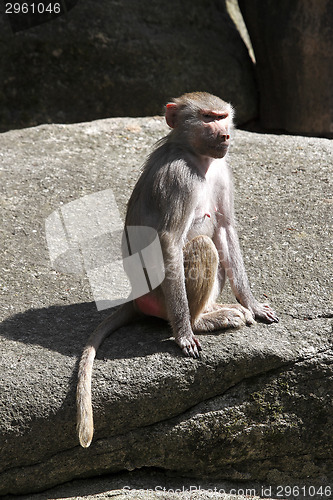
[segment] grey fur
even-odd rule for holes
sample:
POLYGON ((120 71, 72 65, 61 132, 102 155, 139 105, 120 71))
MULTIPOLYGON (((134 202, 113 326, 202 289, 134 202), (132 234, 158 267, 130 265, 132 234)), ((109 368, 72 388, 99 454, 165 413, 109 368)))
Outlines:
MULTIPOLYGON (((194 357, 199 357, 200 343, 193 332, 208 331, 254 323, 254 318, 271 323, 279 320, 268 304, 260 304, 252 295, 246 274, 234 221, 232 176, 226 161, 233 113, 231 106, 217 97, 204 93, 192 93, 173 100, 166 108, 166 120, 174 129, 162 139, 147 160, 129 201, 125 226, 150 226, 158 232, 164 258, 165 276, 163 283, 149 294, 160 306, 162 312, 171 325, 175 340, 185 354, 194 357), (235 296, 241 305, 221 305, 216 303, 217 296, 223 287, 226 275, 229 279, 235 296), (187 260, 184 268, 184 254, 187 260)), ((97 327, 83 353, 80 365, 77 395, 78 417, 78 429, 81 445, 85 447, 90 445, 93 433, 90 383, 93 360, 99 345, 114 330, 138 317, 143 310, 134 302, 126 304, 97 327)))

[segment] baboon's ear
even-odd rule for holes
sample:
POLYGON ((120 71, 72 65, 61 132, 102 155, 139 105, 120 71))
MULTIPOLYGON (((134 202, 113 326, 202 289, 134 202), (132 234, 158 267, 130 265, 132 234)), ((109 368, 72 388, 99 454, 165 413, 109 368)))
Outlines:
POLYGON ((177 126, 177 119, 178 107, 176 103, 166 103, 166 109, 165 118, 167 123, 169 127, 174 128, 177 126))

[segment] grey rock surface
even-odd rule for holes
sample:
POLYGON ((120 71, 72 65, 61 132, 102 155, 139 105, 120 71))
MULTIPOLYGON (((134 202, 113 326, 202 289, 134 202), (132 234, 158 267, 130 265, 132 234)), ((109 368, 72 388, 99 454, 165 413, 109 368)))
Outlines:
MULTIPOLYGON (((250 500, 258 500, 262 498, 270 500, 271 489, 259 484, 248 485, 226 482, 203 480, 181 477, 155 469, 142 469, 130 472, 125 472, 88 479, 74 480, 43 492, 30 495, 20 495, 17 500, 53 500, 58 499, 67 500, 116 498, 118 500, 250 500)), ((5 500, 13 500, 12 494, 1 497, 5 500)))
MULTIPOLYGON (((89 450, 80 448, 75 434, 75 390, 78 359, 85 341, 98 322, 110 311, 96 312, 87 277, 60 273, 50 267, 44 224, 50 213, 69 202, 107 188, 112 188, 122 215, 143 161, 153 145, 168 130, 160 117, 133 119, 121 118, 71 125, 49 125, 5 133, 0 136, 2 226, 1 267, 2 287, 0 345, 0 494, 19 494, 40 491, 70 480, 143 468, 157 468, 199 480, 243 482, 241 484, 300 484, 332 485, 333 414, 332 409, 332 284, 331 279, 332 195, 330 171, 333 153, 332 141, 324 139, 254 134, 237 130, 230 155, 234 171, 238 227, 247 269, 254 294, 261 300, 269 300, 280 315, 280 323, 271 326, 257 324, 250 328, 202 336, 203 351, 201 360, 185 359, 170 337, 171 332, 163 322, 151 319, 119 330, 99 350, 93 372, 94 440, 89 450)), ((228 290, 222 299, 230 301, 228 290)))
POLYGON ((52 122, 70 123, 117 116, 143 116, 160 114, 167 99, 196 90, 204 90, 221 96, 226 100, 231 101, 236 109, 238 123, 244 123, 255 118, 258 112, 258 101, 253 65, 246 48, 226 9, 224 2, 207 2, 203 0, 170 0, 166 3, 162 0, 121 0, 80 0, 68 14, 28 30, 12 33, 8 19, 3 15, 4 3, 0 3, 0 42, 1 74, 0 100, 1 104, 0 131, 52 122))

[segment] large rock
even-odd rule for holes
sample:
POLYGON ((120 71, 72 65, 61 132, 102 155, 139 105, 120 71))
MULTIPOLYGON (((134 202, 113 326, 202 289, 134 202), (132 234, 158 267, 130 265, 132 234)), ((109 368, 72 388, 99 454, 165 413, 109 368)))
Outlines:
POLYGON ((252 42, 256 59, 257 76, 260 94, 260 121, 263 126, 270 129, 280 129, 293 133, 329 137, 333 137, 333 97, 332 93, 333 81, 333 3, 326 0, 295 0, 291 2, 287 0, 238 0, 252 42))
POLYGON ((0 55, 2 67, 2 77, 0 130, 51 122, 75 122, 113 116, 142 116, 160 114, 166 101, 188 91, 201 90, 222 96, 236 107, 238 123, 243 123, 257 116, 257 92, 254 80, 253 66, 245 46, 227 12, 223 2, 192 1, 134 0, 81 0, 68 14, 45 24, 12 34, 8 20, 3 16, 0 20, 0 55))
POLYGON ((167 129, 160 118, 132 119, 119 118, 74 125, 51 125, 1 134, 1 150, 3 221, 2 263, 4 290, 2 301, 0 395, 0 494, 34 492, 72 479, 147 467, 156 467, 200 480, 241 482, 242 486, 249 484, 326 486, 332 482, 333 401, 331 317, 332 293, 330 280, 331 194, 329 183, 333 143, 325 139, 261 135, 238 131, 230 156, 234 169, 239 230, 252 289, 260 301, 268 298, 280 315, 280 323, 270 326, 259 324, 249 328, 202 336, 203 351, 201 360, 186 359, 170 337, 170 331, 162 321, 150 319, 120 330, 103 344, 94 366, 93 403, 95 414, 95 437, 89 450, 79 447, 75 430, 75 389, 78 358, 85 342, 94 327, 109 311, 96 312, 87 277, 59 273, 50 268, 43 221, 56 209, 85 195, 112 188, 122 214, 143 160, 153 144, 167 129))

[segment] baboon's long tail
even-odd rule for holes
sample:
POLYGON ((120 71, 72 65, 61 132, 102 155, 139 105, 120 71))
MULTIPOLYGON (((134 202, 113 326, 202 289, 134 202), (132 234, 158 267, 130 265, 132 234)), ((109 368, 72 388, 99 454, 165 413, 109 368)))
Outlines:
POLYGON ((96 329, 92 334, 82 354, 79 366, 76 402, 77 400, 77 430, 81 446, 88 448, 92 440, 94 428, 93 427, 93 415, 91 397, 91 383, 93 363, 97 350, 106 337, 121 327, 132 322, 138 315, 134 308, 134 302, 129 302, 122 305, 117 311, 106 318, 96 329))

